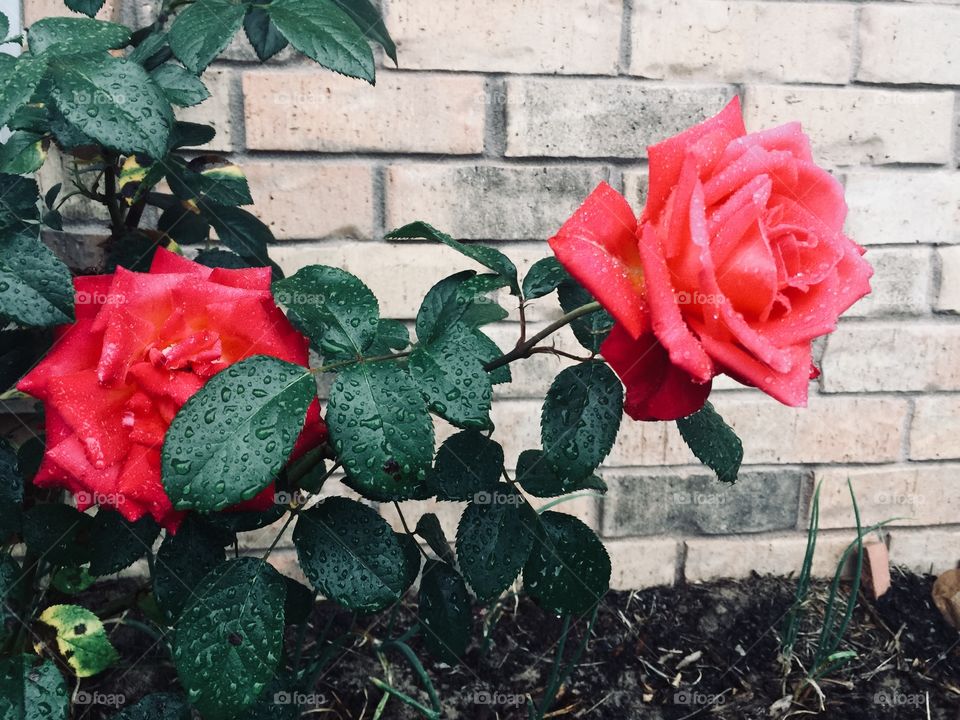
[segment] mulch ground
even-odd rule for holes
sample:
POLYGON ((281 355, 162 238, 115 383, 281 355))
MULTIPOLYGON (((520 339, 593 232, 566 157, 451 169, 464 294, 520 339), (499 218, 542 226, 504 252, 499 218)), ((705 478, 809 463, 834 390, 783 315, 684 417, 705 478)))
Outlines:
MULTIPOLYGON (((689 717, 746 720, 819 716, 832 720, 861 719, 960 720, 960 634, 944 621, 930 600, 933 578, 895 571, 893 590, 877 601, 860 600, 842 649, 855 651, 858 658, 813 686, 804 683, 805 668, 814 654, 827 593, 826 584, 814 585, 798 640, 796 659, 787 670, 778 656, 784 618, 793 601, 794 580, 766 577, 627 592, 611 592, 602 604, 589 641, 577 667, 560 690, 548 718, 675 720, 689 717)), ((452 666, 430 660, 418 636, 409 643, 424 661, 447 718, 475 720, 527 718, 527 696, 539 701, 550 678, 562 623, 525 598, 515 598, 501 605, 496 618, 478 613, 474 621, 476 637, 462 663, 452 666), (486 645, 479 640, 485 626, 491 630, 486 645)), ((423 685, 399 652, 390 649, 378 659, 374 639, 397 635, 411 624, 415 609, 403 604, 391 615, 357 618, 329 603, 319 603, 311 619, 304 652, 307 657, 328 649, 331 657, 303 711, 316 718, 354 720, 373 718, 383 695, 369 679, 381 679, 427 706, 430 701, 423 685), (352 630, 357 632, 334 647, 331 642, 352 630)), ((123 658, 121 666, 82 683, 80 689, 95 697, 122 696, 128 705, 146 692, 176 688, 177 682, 165 650, 134 629, 116 625, 112 636, 123 658)), ((389 699, 379 717, 403 720, 422 716, 396 699, 389 699)), ((116 710, 90 704, 77 709, 76 720, 107 718, 116 710)), ((588 622, 577 622, 566 643, 569 654, 576 650, 588 622)), ((102 590, 80 600, 96 610, 102 590)))

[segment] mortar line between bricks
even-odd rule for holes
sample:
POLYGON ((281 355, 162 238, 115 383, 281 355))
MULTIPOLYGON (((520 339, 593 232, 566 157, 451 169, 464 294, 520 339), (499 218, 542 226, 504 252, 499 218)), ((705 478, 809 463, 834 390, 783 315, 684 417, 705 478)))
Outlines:
POLYGON ((620 52, 618 60, 618 76, 626 76, 629 72, 632 59, 632 40, 633 0, 623 0, 622 4, 620 46, 620 52))
POLYGON ((858 6, 854 9, 853 18, 853 25, 851 39, 851 64, 848 84, 852 85, 856 82, 861 63, 861 54, 862 50, 860 40, 860 32, 862 20, 862 6, 858 6))
POLYGON ((483 157, 494 159, 504 158, 507 144, 507 129, 509 104, 507 100, 507 86, 501 75, 489 75, 484 85, 485 100, 483 144, 483 157))

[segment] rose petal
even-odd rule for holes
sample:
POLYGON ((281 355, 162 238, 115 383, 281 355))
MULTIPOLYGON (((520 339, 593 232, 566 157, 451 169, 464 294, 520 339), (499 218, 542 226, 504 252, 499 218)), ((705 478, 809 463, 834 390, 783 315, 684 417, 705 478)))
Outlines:
POLYGON ((171 252, 162 247, 158 247, 153 257, 149 274, 190 274, 207 278, 212 274, 212 269, 176 253, 171 252))

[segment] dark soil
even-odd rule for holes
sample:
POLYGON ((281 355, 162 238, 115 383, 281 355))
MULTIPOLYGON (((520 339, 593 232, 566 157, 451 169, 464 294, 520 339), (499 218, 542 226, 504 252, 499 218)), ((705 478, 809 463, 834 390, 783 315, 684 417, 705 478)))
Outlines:
MULTIPOLYGON (((818 682, 819 691, 803 683, 804 669, 814 652, 827 593, 822 583, 814 586, 790 672, 786 673, 778 657, 783 619, 793 600, 794 581, 767 577, 628 592, 611 592, 602 603, 587 647, 547 717, 565 718, 671 720, 690 717, 741 720, 817 716, 832 720, 863 719, 960 720, 960 635, 943 620, 930 599, 933 578, 896 572, 892 591, 875 602, 861 597, 842 649, 855 650, 858 658, 818 682)), ((443 708, 443 717, 474 720, 527 718, 527 697, 539 703, 549 680, 563 623, 527 600, 514 598, 500 606, 495 623, 489 613, 475 617, 475 640, 463 661, 454 667, 430 660, 418 636, 409 643, 423 661, 443 708), (484 625, 492 625, 491 639, 485 648, 480 641, 484 625)), ((378 660, 375 641, 397 636, 413 623, 414 609, 406 604, 382 616, 357 618, 330 603, 320 603, 312 616, 303 655, 310 658, 326 650, 330 658, 302 712, 325 719, 372 719, 384 693, 369 680, 377 677, 429 707, 431 701, 422 683, 399 651, 390 649, 378 660)), ((123 666, 83 683, 79 689, 105 697, 122 695, 128 705, 147 692, 178 687, 165 650, 136 629, 116 625, 112 637, 123 658, 123 666)), ((392 697, 379 717, 403 720, 422 716, 392 697)), ((93 720, 108 717, 114 710, 92 705, 77 708, 76 719, 93 720)), ((588 619, 577 621, 566 643, 567 658, 577 650, 588 619)), ((95 610, 104 596, 99 592, 80 600, 95 610)))

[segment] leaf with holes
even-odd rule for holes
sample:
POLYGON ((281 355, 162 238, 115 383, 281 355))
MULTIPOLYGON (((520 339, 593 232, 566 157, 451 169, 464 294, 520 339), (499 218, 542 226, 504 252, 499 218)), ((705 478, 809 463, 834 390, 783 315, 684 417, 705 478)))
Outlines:
POLYGON ((542 297, 556 290, 560 284, 571 277, 555 257, 547 257, 535 262, 524 278, 523 285, 523 298, 528 299, 534 299, 542 297))
MULTIPOLYGON (((599 352, 600 347, 612 328, 614 323, 613 319, 606 310, 599 310, 574 320, 570 324, 576 338, 581 345, 593 353, 599 352)), ((592 295, 571 278, 560 283, 558 287, 558 296, 561 307, 566 314, 577 308, 594 301, 592 295)))
POLYGON ((176 627, 173 644, 173 660, 181 683, 187 691, 191 703, 208 720, 227 720, 253 703, 275 675, 282 655, 286 586, 282 576, 270 565, 258 558, 233 559, 214 568, 197 587, 196 596, 182 613, 176 627))
POLYGON ((387 235, 387 239, 414 239, 421 238, 444 244, 498 274, 502 276, 511 289, 512 294, 519 295, 520 291, 516 266, 505 254, 488 246, 477 244, 465 244, 454 239, 449 235, 439 231, 427 223, 421 221, 417 221, 392 231, 387 235))
POLYGON ((458 526, 456 546, 461 571, 478 598, 485 601, 495 598, 512 584, 526 562, 533 543, 533 530, 537 520, 534 511, 511 485, 500 483, 492 491, 479 493, 464 511, 458 526))
POLYGON ((444 441, 438 450, 433 470, 428 477, 428 484, 439 500, 450 500, 454 501, 471 500, 477 493, 493 491, 497 486, 504 467, 504 452, 500 444, 475 430, 467 430, 456 434, 444 441))
POLYGON ((138 520, 131 522, 119 513, 105 508, 100 508, 92 523, 90 531, 90 573, 95 576, 110 575, 126 568, 149 552, 159 534, 160 528, 150 515, 145 515, 138 520))
POLYGON ((374 82, 375 70, 373 54, 364 34, 351 17, 330 0, 274 0, 264 7, 274 24, 291 45, 326 68, 345 75, 374 82))
POLYGON ((225 0, 197 0, 177 15, 168 32, 168 38, 171 51, 194 74, 199 75, 229 43, 241 25, 247 8, 247 4, 225 0))
POLYGON ((170 103, 141 65, 107 55, 79 55, 53 58, 50 62, 50 76, 53 82, 53 97, 58 108, 70 123, 90 137, 108 147, 124 153, 143 153, 155 159, 163 159, 167 150, 167 142, 174 120, 170 103))
POLYGON ((241 361, 218 373, 184 404, 167 430, 162 451, 162 475, 164 486, 176 509, 213 512, 253 498, 271 482, 286 462, 303 427, 307 409, 316 394, 315 378, 306 368, 268 356, 255 356, 241 361))
POLYGON ((418 606, 420 623, 424 629, 424 640, 431 653, 441 660, 454 666, 464 654, 469 640, 472 617, 470 598, 463 578, 447 563, 430 560, 426 563, 420 584, 418 606))
POLYGON ((301 567, 309 580, 322 594, 349 608, 363 612, 375 612, 398 600, 406 586, 408 562, 401 542, 385 520, 373 509, 358 502, 342 497, 332 497, 299 515, 293 537, 301 567))
POLYGON ((541 421, 541 436, 546 460, 557 473, 566 478, 581 479, 591 474, 610 451, 616 438, 623 412, 623 387, 614 372, 603 362, 591 361, 565 369, 555 379, 549 390, 543 406, 541 421))
POLYGON ((677 420, 677 426, 685 442, 698 459, 713 470, 721 482, 735 483, 743 457, 743 447, 740 439, 735 432, 714 409, 711 403, 707 402, 699 411, 689 416, 677 420))
POLYGON ((54 628, 56 632, 56 645, 59 653, 79 678, 90 677, 110 667, 119 657, 115 649, 109 640, 102 622, 94 613, 84 607, 63 604, 49 607, 38 617, 41 622, 54 628))
POLYGON ((540 450, 524 450, 520 455, 517 462, 516 479, 525 491, 537 497, 554 497, 585 490, 594 490, 604 494, 607 490, 607 486, 601 478, 592 474, 582 477, 566 476, 559 473, 545 460, 544 453, 540 450))
POLYGON ((361 280, 346 271, 334 267, 313 265, 302 268, 292 276, 273 284, 273 291, 276 301, 287 308, 289 316, 320 350, 328 360, 360 357, 373 342, 378 331, 379 309, 377 299, 361 280))
POLYGON ((339 372, 331 390, 326 419, 331 442, 346 471, 348 485, 368 498, 382 501, 409 499, 424 479, 433 459, 434 447, 434 430, 432 420, 418 388, 404 368, 394 362, 375 362, 352 365, 339 372))
POLYGON ((524 588, 541 606, 554 613, 580 615, 589 611, 608 591, 611 571, 610 559, 603 545, 594 532, 582 522, 573 516, 555 512, 544 512, 539 516, 542 523, 523 571, 524 588))
POLYGON ((417 383, 431 410, 457 427, 485 429, 493 428, 490 418, 492 391, 490 378, 479 358, 464 351, 462 336, 470 333, 470 328, 453 326, 430 344, 416 346, 409 359, 410 374, 417 383))

